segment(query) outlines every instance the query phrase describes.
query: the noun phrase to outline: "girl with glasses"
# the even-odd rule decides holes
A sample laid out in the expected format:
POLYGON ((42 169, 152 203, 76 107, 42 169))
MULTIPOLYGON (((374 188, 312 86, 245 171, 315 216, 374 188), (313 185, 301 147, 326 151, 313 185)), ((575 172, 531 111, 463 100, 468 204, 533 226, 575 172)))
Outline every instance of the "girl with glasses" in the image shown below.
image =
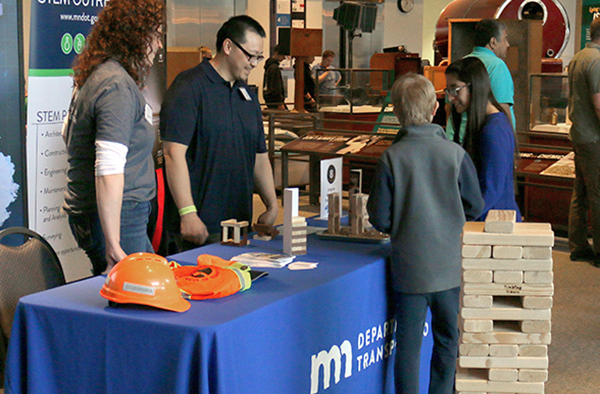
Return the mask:
POLYGON ((478 173, 480 186, 485 202, 485 208, 478 220, 485 220, 489 209, 516 210, 517 218, 521 222, 521 215, 515 199, 514 186, 514 171, 516 147, 515 134, 508 117, 493 95, 487 71, 484 65, 477 57, 466 57, 450 65, 445 71, 447 84, 446 92, 451 103, 459 114, 467 112, 467 123, 463 146, 472 158, 478 173))

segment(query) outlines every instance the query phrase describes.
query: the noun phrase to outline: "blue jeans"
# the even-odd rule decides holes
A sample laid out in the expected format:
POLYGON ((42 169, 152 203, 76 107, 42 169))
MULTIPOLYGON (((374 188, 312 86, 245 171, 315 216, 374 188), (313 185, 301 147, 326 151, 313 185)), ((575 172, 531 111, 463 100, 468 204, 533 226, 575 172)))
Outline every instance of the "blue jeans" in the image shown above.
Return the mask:
MULTIPOLYGON (((120 244, 125 253, 129 255, 138 252, 145 252, 154 253, 153 249, 147 234, 148 219, 151 207, 149 202, 123 201, 121 211, 120 244)), ((105 241, 99 217, 97 212, 92 213, 77 215, 69 215, 69 224, 74 237, 78 244, 86 253, 92 263, 92 271, 93 275, 99 275, 107 269, 105 241)))
POLYGON ((453 391, 458 350, 458 339, 459 287, 434 293, 413 294, 394 292, 397 324, 396 340, 397 344, 394 370, 396 394, 419 394, 420 353, 428 305, 432 315, 432 329, 434 344, 430 368, 430 375, 429 394, 452 394, 453 391))

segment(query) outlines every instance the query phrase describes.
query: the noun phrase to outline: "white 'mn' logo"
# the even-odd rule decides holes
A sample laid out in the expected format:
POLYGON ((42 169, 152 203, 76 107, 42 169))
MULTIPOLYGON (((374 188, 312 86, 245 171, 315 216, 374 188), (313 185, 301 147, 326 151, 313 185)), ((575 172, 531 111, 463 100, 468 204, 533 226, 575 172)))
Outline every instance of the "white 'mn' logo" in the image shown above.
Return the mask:
POLYGON ((328 388, 330 384, 331 370, 331 362, 334 361, 334 376, 336 385, 340 381, 340 377, 342 364, 341 358, 342 354, 345 355, 345 372, 344 377, 347 378, 352 375, 352 349, 351 344, 347 339, 339 347, 334 344, 328 352, 324 350, 320 352, 316 355, 312 355, 311 360, 311 394, 315 394, 318 392, 319 384, 319 371, 321 366, 323 366, 323 388, 324 390, 328 388))

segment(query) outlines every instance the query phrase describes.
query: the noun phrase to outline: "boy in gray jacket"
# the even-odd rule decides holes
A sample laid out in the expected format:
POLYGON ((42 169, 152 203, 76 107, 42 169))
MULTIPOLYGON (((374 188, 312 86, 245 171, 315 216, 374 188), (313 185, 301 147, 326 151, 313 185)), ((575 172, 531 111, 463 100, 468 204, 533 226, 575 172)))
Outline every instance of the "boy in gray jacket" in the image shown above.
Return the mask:
POLYGON ((397 345, 394 371, 396 394, 419 394, 419 370, 423 328, 428 306, 431 310, 434 345, 432 358, 429 393, 452 394, 457 356, 458 334, 459 292, 461 281, 461 232, 465 221, 477 218, 483 209, 484 205, 475 168, 468 154, 457 144, 447 140, 442 127, 430 123, 438 107, 434 86, 425 77, 408 73, 394 84, 391 94, 395 112, 402 126, 394 143, 380 157, 368 204, 369 220, 377 230, 391 234, 392 252, 390 259, 397 328, 397 345))

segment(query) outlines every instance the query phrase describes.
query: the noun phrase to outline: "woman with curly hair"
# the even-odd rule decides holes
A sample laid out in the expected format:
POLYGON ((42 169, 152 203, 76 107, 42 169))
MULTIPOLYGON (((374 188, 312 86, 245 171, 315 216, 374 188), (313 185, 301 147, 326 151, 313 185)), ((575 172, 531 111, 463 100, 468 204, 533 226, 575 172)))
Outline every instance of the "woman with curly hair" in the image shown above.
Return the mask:
POLYGON ((69 163, 64 208, 69 216, 69 223, 75 239, 91 260, 95 276, 107 270, 127 255, 136 252, 153 252, 146 232, 151 200, 155 194, 155 180, 152 153, 155 137, 152 121, 152 108, 147 104, 141 91, 158 50, 162 48, 162 36, 165 23, 165 6, 161 0, 111 0, 100 14, 97 22, 86 40, 86 46, 74 63, 74 74, 75 87, 64 131, 69 163))
POLYGON ((485 220, 489 209, 512 210, 517 211, 517 220, 521 222, 521 215, 515 199, 514 184, 514 164, 517 150, 512 126, 507 115, 492 93, 489 77, 484 65, 477 57, 467 57, 452 63, 445 71, 447 84, 446 93, 459 114, 467 112, 467 125, 463 145, 473 160, 478 173, 480 188, 486 205, 478 220, 485 220))

